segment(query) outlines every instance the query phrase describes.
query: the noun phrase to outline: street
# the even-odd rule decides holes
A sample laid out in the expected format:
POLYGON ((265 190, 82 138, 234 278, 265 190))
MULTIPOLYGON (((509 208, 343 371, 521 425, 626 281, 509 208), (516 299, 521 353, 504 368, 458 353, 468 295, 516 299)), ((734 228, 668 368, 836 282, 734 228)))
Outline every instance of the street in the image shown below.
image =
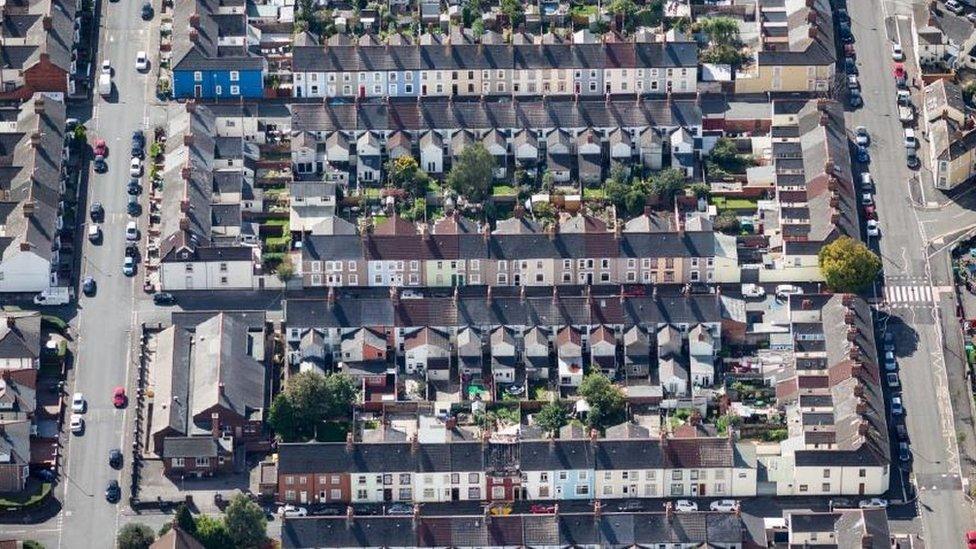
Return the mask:
MULTIPOLYGON (((925 201, 915 199, 925 184, 912 180, 913 176, 927 179, 924 170, 916 173, 907 168, 902 126, 897 115, 894 80, 891 74, 891 42, 900 41, 910 60, 915 55, 911 50, 911 3, 882 1, 849 3, 865 106, 849 114, 848 127, 866 126, 871 134, 871 160, 869 168, 876 183, 881 235, 874 243, 884 263, 885 282, 875 295, 886 298, 878 316, 881 333, 893 332, 906 412, 905 418, 912 449, 911 476, 917 489, 917 512, 921 519, 921 537, 929 547, 956 547, 973 524, 972 510, 964 493, 958 439, 951 399, 949 368, 959 368, 955 361, 950 365, 943 350, 943 326, 939 319, 940 307, 954 302, 951 285, 940 259, 930 261, 925 216, 925 201)), ((893 498, 907 497, 913 503, 911 490, 901 490, 898 462, 892 461, 893 498)), ((915 105, 920 105, 921 93, 913 88, 915 105)), ((969 406, 964 398, 960 405, 969 406)))
POLYGON ((88 400, 84 434, 73 437, 67 448, 63 477, 63 511, 58 534, 57 547, 113 547, 121 509, 129 495, 130 477, 108 466, 108 452, 114 448, 123 449, 127 464, 131 459, 131 443, 123 444, 127 409, 115 409, 111 402, 112 389, 125 383, 131 372, 131 335, 135 320, 133 312, 135 300, 144 296, 137 288, 141 273, 132 278, 124 276, 121 269, 125 242, 124 230, 129 218, 126 212, 130 138, 132 130, 145 128, 151 95, 146 76, 138 73, 134 68, 135 51, 147 49, 150 25, 140 19, 140 4, 131 2, 103 3, 97 60, 111 60, 115 87, 111 97, 94 96, 91 120, 87 121, 89 143, 101 137, 109 146, 108 173, 90 175, 87 207, 96 200, 105 208, 102 244, 94 245, 86 240, 83 245, 80 277, 93 276, 98 286, 96 295, 88 298, 79 292, 78 311, 74 328, 78 336, 73 391, 82 392, 88 400), (122 502, 114 506, 105 500, 104 491, 110 479, 117 479, 123 490, 122 502))

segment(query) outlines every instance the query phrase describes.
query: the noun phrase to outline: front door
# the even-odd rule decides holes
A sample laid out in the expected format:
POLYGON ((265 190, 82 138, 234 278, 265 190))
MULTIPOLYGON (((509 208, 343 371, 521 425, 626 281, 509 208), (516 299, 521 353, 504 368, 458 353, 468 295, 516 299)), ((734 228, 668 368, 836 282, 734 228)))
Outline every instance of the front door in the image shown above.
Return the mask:
POLYGON ((383 490, 383 501, 386 502, 390 502, 393 500, 392 493, 392 489, 388 488, 387 488, 383 490))
POLYGON ((704 483, 700 483, 702 484, 699 484, 698 492, 698 496, 700 497, 704 497, 707 495, 706 492, 706 486, 704 483))
POLYGON ((460 499, 459 494, 459 488, 452 488, 451 491, 451 501, 457 501, 460 499))
POLYGON ((195 85, 194 88, 194 97, 198 98, 202 97, 202 85, 195 85))

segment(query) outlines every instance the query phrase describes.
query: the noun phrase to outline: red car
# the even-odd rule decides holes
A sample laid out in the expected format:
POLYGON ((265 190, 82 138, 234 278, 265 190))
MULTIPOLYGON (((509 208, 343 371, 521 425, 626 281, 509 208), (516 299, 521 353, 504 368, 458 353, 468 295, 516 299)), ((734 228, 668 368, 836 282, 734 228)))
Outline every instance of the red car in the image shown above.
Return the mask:
POLYGON ((94 153, 96 156, 100 156, 104 157, 107 156, 107 145, 104 139, 96 139, 94 146, 94 153))
POLYGON ((553 514, 556 510, 556 506, 553 504, 548 505, 542 504, 535 504, 530 507, 530 512, 534 514, 553 514))
POLYGON ((966 535, 967 545, 968 543, 968 549, 976 549, 976 531, 969 531, 966 535))
POLYGON ((113 404, 116 408, 120 408, 124 407, 127 401, 127 397, 124 388, 120 386, 115 388, 113 392, 113 404))
POLYGON ((868 205, 863 207, 864 212, 867 219, 876 219, 876 210, 874 205, 868 205))
POLYGON ((894 66, 893 73, 896 78, 906 78, 907 74, 903 64, 901 63, 895 63, 894 66))

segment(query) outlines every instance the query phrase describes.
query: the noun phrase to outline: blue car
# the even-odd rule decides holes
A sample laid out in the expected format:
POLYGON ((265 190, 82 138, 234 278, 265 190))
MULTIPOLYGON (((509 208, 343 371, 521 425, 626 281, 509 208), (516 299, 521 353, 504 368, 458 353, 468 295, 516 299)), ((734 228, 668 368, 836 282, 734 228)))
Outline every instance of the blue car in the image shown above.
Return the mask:
POLYGON ((870 159, 869 153, 867 148, 862 146, 863 147, 858 147, 857 151, 856 156, 857 161, 863 163, 869 163, 870 159))

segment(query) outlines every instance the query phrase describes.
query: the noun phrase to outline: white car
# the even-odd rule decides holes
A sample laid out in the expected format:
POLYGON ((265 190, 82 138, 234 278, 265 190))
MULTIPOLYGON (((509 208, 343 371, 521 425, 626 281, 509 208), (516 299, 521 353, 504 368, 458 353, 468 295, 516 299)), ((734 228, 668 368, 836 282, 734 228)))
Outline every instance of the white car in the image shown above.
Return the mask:
POLYGON ((72 414, 70 418, 70 429, 73 434, 77 434, 81 433, 84 429, 84 420, 80 415, 76 414, 72 414))
POLYGON ((687 500, 677 500, 674 504, 675 511, 680 512, 693 512, 698 511, 698 506, 695 502, 687 500))
POLYGON ((86 402, 82 393, 77 391, 73 396, 72 401, 72 412, 80 414, 85 412, 86 402))
POLYGON ((861 183, 862 189, 868 190, 874 188, 874 183, 871 174, 868 172, 863 172, 861 175, 861 183))
POLYGON ((900 387, 900 381, 897 373, 890 372, 886 374, 887 385, 893 389, 900 387))
POLYGON ((964 10, 963 6, 956 0, 946 0, 945 5, 946 9, 953 13, 957 15, 961 15, 964 10))
POLYGON ((877 220, 867 220, 866 227, 866 231, 868 236, 872 237, 876 237, 880 236, 880 230, 879 225, 877 220))
POLYGON ((901 46, 897 43, 891 45, 891 56, 894 61, 903 61, 905 57, 901 46))
POLYGON ((863 193, 862 196, 861 201, 863 206, 870 206, 874 204, 873 195, 870 193, 863 193))
POLYGON ((795 285, 787 284, 776 285, 775 292, 775 296, 782 298, 786 298, 792 295, 803 295, 803 289, 795 285))
POLYGON ((752 297, 759 298, 765 296, 765 289, 761 286, 751 283, 742 284, 741 290, 743 297, 752 297))
POLYGON ((142 161, 137 157, 133 157, 130 163, 130 177, 140 177, 142 174, 142 161))
POLYGON ((880 498, 872 498, 870 499, 861 500, 858 505, 860 509, 882 509, 887 508, 888 504, 887 500, 880 498))
POLYGON ((869 146, 870 142, 870 136, 867 129, 863 126, 857 126, 855 129, 855 141, 857 145, 862 146, 869 146))
POLYGON ((132 242, 138 240, 138 230, 137 225, 135 221, 131 221, 127 223, 125 231, 126 241, 132 242))
POLYGON ((282 516, 287 517, 303 517, 307 516, 307 508, 290 505, 285 505, 280 508, 279 512, 282 516))
POLYGON ((144 51, 138 51, 136 57, 135 66, 137 71, 143 71, 148 70, 149 66, 149 61, 147 53, 144 51))
POLYGON ((709 507, 711 511, 729 512, 733 512, 738 508, 739 504, 736 500, 729 500, 720 500, 712 502, 709 507))
POLYGON ((135 273, 135 259, 131 256, 127 255, 124 259, 122 271, 125 276, 133 276, 135 273))
POLYGON ((976 12, 972 12, 966 15, 967 20, 968 20, 973 23, 976 24, 976 12))
POLYGON ((106 59, 102 61, 101 68, 101 74, 105 74, 111 76, 112 72, 112 69, 111 64, 109 60, 106 59))

